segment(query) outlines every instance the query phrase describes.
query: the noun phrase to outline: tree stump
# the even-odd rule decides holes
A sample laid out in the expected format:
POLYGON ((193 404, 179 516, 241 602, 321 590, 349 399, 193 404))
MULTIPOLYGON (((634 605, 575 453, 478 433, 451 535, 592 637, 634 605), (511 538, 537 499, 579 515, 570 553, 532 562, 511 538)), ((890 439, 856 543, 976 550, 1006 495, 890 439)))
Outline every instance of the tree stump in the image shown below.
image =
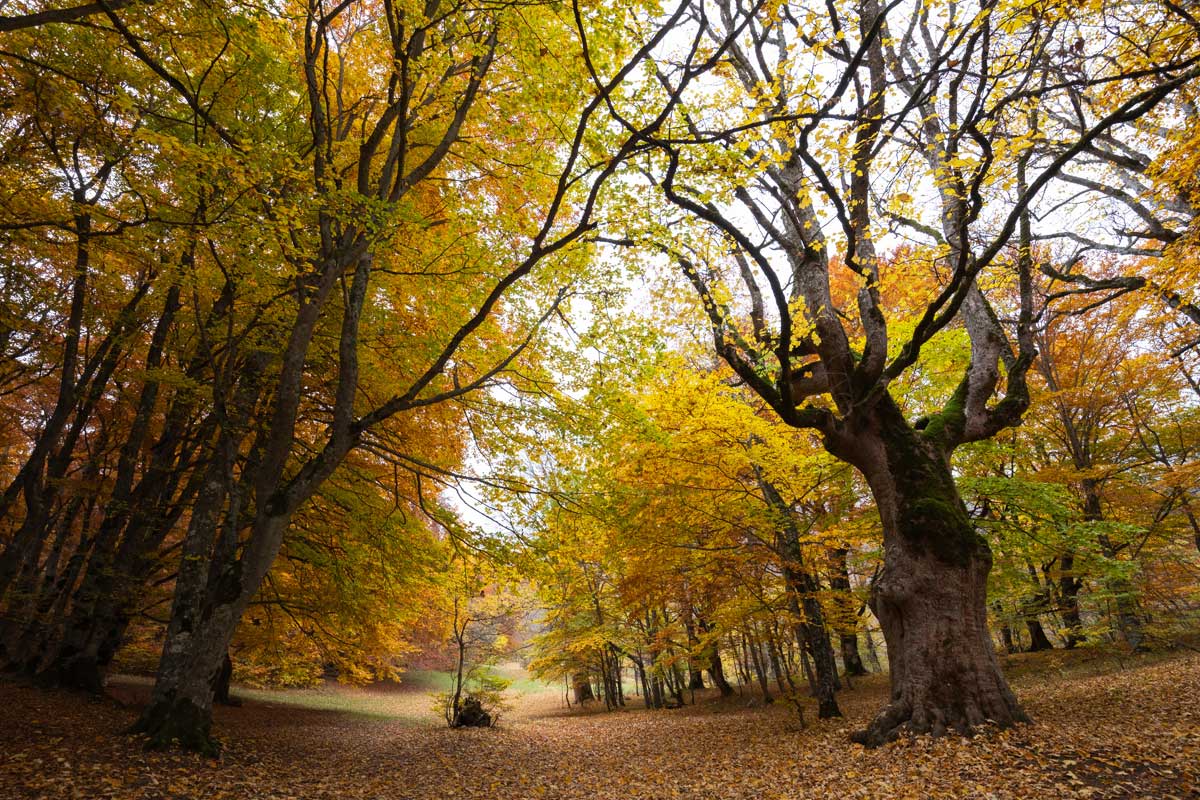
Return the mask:
POLYGON ((481 701, 477 698, 467 697, 454 718, 454 727, 490 727, 492 723, 491 715, 483 707, 481 701))

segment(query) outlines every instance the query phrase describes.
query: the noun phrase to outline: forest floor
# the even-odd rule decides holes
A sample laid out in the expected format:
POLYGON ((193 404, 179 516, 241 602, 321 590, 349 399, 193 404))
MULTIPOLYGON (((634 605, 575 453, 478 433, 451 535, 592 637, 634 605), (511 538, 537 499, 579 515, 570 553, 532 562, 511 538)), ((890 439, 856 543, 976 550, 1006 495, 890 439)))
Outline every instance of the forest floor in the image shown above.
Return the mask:
POLYGON ((1200 654, 1123 658, 1084 651, 1047 653, 1011 658, 1005 667, 1035 724, 964 740, 916 738, 868 751, 848 742, 849 732, 864 724, 887 697, 886 676, 864 678, 839 696, 846 719, 818 723, 810 706, 805 729, 786 705, 750 706, 750 695, 722 702, 705 692, 696 706, 650 713, 633 697, 629 710, 613 713, 563 708, 560 690, 528 684, 496 729, 450 731, 438 723, 427 688, 410 685, 361 689, 342 687, 286 692, 242 692, 244 707, 217 709, 216 730, 226 745, 218 761, 181 753, 144 753, 139 740, 121 733, 134 719, 149 686, 126 678, 113 681, 111 698, 100 701, 0 682, 0 798, 194 798, 198 800, 299 798, 404 800, 475 797, 502 800, 534 798, 951 798, 1200 798, 1200 654))

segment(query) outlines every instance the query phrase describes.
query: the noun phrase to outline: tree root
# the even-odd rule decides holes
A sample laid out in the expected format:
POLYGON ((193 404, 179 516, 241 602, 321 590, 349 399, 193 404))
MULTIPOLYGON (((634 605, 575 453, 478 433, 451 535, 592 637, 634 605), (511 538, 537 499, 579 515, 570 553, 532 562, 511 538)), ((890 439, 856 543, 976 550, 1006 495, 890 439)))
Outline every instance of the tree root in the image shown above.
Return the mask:
POLYGON ((1018 723, 1027 723, 1031 720, 1024 712, 1018 709, 1012 715, 1011 719, 1005 721, 987 720, 972 722, 965 713, 958 711, 950 712, 937 708, 925 708, 922 713, 914 713, 912 706, 902 701, 896 701, 884 708, 865 729, 851 734, 851 741, 870 749, 895 741, 903 736, 928 734, 935 739, 953 733, 969 738, 984 728, 1006 728, 1018 723))
POLYGON ((220 755, 220 744, 211 734, 211 716, 185 698, 170 698, 152 702, 128 733, 146 736, 146 750, 162 750, 177 747, 214 758, 220 755))

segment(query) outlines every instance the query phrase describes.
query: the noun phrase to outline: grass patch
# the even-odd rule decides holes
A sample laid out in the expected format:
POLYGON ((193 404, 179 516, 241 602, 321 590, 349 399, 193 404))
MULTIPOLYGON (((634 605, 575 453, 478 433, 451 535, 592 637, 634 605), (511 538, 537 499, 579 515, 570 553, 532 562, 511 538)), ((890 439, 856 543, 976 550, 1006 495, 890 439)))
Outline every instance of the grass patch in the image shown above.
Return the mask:
MULTIPOLYGON (((421 726, 440 723, 440 719, 434 711, 432 695, 453 689, 454 673, 442 670, 412 670, 402 674, 399 681, 361 687, 332 683, 306 688, 258 688, 234 684, 231 694, 248 705, 269 706, 351 715, 366 720, 397 722, 421 726)), ((548 691, 552 685, 533 678, 518 663, 506 663, 490 669, 491 673, 513 681, 505 695, 511 698, 548 691)), ((121 675, 115 677, 110 691, 119 696, 122 687, 136 687, 137 695, 122 702, 144 702, 153 684, 153 677, 121 675)))
POLYGON ((235 697, 249 703, 279 706, 346 714, 358 717, 383 721, 407 721, 415 724, 424 721, 424 717, 417 708, 412 708, 410 703, 398 704, 392 694, 335 685, 309 689, 259 689, 239 687, 231 691, 235 697))

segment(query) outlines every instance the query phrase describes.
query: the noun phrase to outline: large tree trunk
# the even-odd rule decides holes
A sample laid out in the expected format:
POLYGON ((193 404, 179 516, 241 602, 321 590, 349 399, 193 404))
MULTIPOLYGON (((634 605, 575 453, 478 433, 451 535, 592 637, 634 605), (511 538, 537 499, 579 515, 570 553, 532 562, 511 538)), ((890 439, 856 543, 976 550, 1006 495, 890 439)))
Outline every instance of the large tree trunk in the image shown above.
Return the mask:
POLYGON ((223 436, 219 454, 210 464, 194 505, 178 573, 170 618, 151 702, 132 730, 147 735, 150 747, 163 748, 176 743, 185 748, 214 755, 218 747, 210 732, 214 688, 240 617, 261 585, 281 543, 291 512, 285 507, 282 514, 259 514, 240 557, 236 557, 226 541, 235 530, 240 506, 236 490, 230 491, 235 442, 223 436))
MULTIPOLYGON (((132 730, 147 735, 150 748, 168 747, 174 744, 209 755, 217 754, 218 745, 211 735, 212 706, 225 664, 229 645, 241 617, 261 579, 257 574, 245 578, 240 575, 242 561, 234 562, 211 584, 202 585, 203 596, 197 603, 194 592, 178 590, 151 701, 132 730), (187 608, 180 608, 181 602, 188 604, 187 608)), ((182 567, 179 581, 186 581, 182 567)))
POLYGON ((974 529, 955 486, 948 461, 934 431, 927 434, 912 429, 889 399, 883 400, 874 416, 875 429, 857 437, 853 461, 865 474, 877 504, 884 530, 884 567, 872 586, 871 605, 885 635, 891 670, 891 701, 865 729, 854 736, 856 742, 876 747, 906 732, 942 734, 952 730, 967 734, 985 722, 1005 726, 1028 720, 1000 671, 986 621, 986 582, 992 563, 990 548, 974 529))

